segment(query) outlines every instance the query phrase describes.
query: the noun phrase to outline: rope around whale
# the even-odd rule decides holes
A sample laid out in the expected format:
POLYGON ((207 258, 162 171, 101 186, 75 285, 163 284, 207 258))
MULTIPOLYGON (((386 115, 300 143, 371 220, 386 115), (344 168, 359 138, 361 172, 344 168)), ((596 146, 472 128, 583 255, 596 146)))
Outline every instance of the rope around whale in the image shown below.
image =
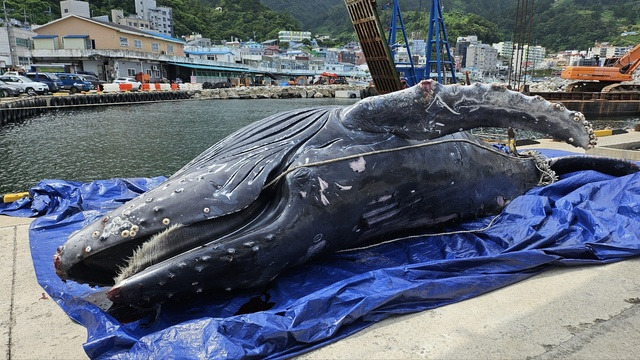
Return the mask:
POLYGON ((493 224, 500 216, 500 213, 491 219, 488 225, 480 229, 464 230, 436 233, 414 235, 388 240, 383 242, 360 247, 345 249, 336 251, 336 253, 341 253, 353 251, 357 251, 372 248, 390 243, 418 238, 451 235, 461 234, 482 232, 488 230, 493 224))
MULTIPOLYGON (((532 150, 528 150, 521 153, 525 157, 516 157, 479 143, 466 139, 447 139, 443 140, 429 142, 394 148, 361 153, 295 166, 287 170, 280 174, 264 186, 263 189, 267 188, 273 185, 286 175, 300 168, 321 166, 342 161, 352 160, 362 157, 392 152, 419 148, 447 143, 460 142, 467 143, 509 158, 524 161, 534 161, 535 166, 540 172, 540 178, 537 185, 543 186, 551 184, 558 180, 556 173, 551 169, 549 159, 538 151, 532 150)), ((339 253, 368 249, 390 243, 421 237, 429 237, 483 232, 491 228, 500 215, 499 214, 492 218, 487 226, 479 229, 464 230, 427 234, 414 235, 391 240, 366 246, 340 250, 336 252, 339 253)))
POLYGON ((356 159, 362 157, 399 151, 415 149, 447 143, 462 142, 493 152, 499 155, 507 157, 516 160, 526 161, 533 160, 536 166, 541 173, 541 177, 538 183, 541 186, 550 184, 554 182, 558 179, 554 171, 550 168, 549 159, 537 151, 531 150, 522 153, 526 157, 516 157, 470 140, 466 139, 447 139, 416 144, 394 148, 378 150, 349 155, 295 166, 288 169, 277 176, 264 186, 263 190, 273 185, 290 173, 298 169, 308 167, 315 167, 334 163, 344 161, 356 159))

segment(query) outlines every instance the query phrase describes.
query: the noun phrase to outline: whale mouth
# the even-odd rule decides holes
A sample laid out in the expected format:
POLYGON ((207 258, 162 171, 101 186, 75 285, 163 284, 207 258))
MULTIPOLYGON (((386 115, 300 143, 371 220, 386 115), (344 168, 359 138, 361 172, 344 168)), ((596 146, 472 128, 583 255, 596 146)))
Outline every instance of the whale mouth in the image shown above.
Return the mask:
POLYGON ((220 242, 235 234, 271 221, 277 212, 268 210, 278 206, 280 196, 272 192, 265 200, 255 202, 240 212, 228 215, 222 218, 215 218, 187 224, 175 224, 161 231, 144 235, 142 228, 139 232, 139 236, 106 247, 78 260, 67 270, 66 274, 58 274, 63 278, 69 278, 81 283, 86 283, 92 286, 113 286, 142 272, 149 267, 167 262, 177 256, 199 247, 220 242))
POLYGON ((143 243, 151 238, 151 236, 138 238, 134 241, 129 241, 121 243, 116 246, 111 246, 84 258, 78 261, 71 266, 64 275, 64 278, 69 278, 81 283, 86 283, 92 286, 111 286, 115 284, 114 278, 122 267, 126 265, 127 259, 133 255, 136 249, 140 247, 143 243))

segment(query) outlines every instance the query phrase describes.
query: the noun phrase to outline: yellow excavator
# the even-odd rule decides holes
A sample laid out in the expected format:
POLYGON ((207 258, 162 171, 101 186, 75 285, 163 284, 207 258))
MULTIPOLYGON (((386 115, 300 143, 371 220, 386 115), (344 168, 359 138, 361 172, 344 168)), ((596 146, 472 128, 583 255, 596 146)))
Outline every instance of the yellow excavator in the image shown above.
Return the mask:
POLYGON ((640 43, 631 50, 616 60, 605 66, 568 66, 561 74, 561 78, 579 81, 569 84, 566 88, 566 92, 605 92, 628 91, 640 91, 640 84, 624 84, 624 82, 633 80, 633 74, 640 66, 640 43))

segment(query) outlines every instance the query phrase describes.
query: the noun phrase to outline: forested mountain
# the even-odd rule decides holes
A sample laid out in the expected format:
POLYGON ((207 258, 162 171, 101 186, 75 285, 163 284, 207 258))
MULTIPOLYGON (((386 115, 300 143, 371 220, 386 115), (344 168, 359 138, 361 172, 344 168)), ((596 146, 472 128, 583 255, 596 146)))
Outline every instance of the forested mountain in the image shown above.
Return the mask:
MULTIPOLYGON (((640 43, 640 36, 619 36, 624 31, 636 31, 640 34, 640 0, 535 0, 534 5, 534 20, 531 39, 532 43, 544 46, 553 51, 569 49, 585 49, 593 45, 595 41, 609 41, 621 45, 635 44, 640 43)), ((445 22, 451 43, 458 36, 477 34, 485 42, 511 40, 514 29, 517 0, 441 0, 445 15, 445 22)), ((264 5, 279 11, 287 11, 295 18, 299 20, 304 28, 316 33, 329 33, 335 36, 353 33, 343 0, 317 0, 313 1, 287 0, 260 0, 264 5)), ((407 28, 414 30, 421 30, 426 34, 428 22, 428 14, 431 4, 430 0, 400 0, 400 6, 407 28)), ((391 1, 378 0, 378 12, 383 20, 389 19, 391 10, 382 8, 391 1)))
MULTIPOLYGON (((301 29, 299 22, 287 13, 281 13, 270 9, 256 0, 157 0, 157 5, 173 8, 174 26, 174 32, 177 37, 196 32, 217 41, 228 40, 232 37, 248 40, 253 38, 258 41, 277 38, 278 31, 285 29, 297 30, 301 29)), ((59 0, 6 0, 10 16, 20 20, 26 19, 29 23, 42 24, 60 17, 60 7, 59 0)), ((123 9, 126 15, 135 13, 134 0, 88 0, 92 16, 111 15, 111 9, 123 9)))
MULTIPOLYGON (((157 0, 157 5, 173 7, 176 37, 196 32, 216 40, 229 39, 233 36, 246 40, 253 38, 258 41, 275 38, 279 30, 308 30, 315 34, 324 34, 337 37, 342 43, 356 38, 343 0, 157 0), (218 6, 223 11, 215 11, 218 6)), ((552 51, 568 49, 585 49, 593 45, 594 41, 609 41, 619 45, 624 45, 640 43, 640 36, 619 36, 624 31, 640 31, 640 0, 536 0, 534 8, 534 22, 532 30, 531 42, 546 47, 552 51)), ((512 39, 517 0, 441 0, 450 41, 455 42, 455 37, 476 34, 486 43, 512 39)), ((60 17, 59 0, 5 0, 9 16, 34 23, 41 24, 60 17)), ((422 31, 425 38, 431 0, 400 0, 400 5, 407 28, 412 31, 422 31)), ((119 8, 130 14, 134 13, 134 0, 89 0, 92 16, 109 15, 112 8, 119 8)), ((389 21, 391 9, 384 9, 391 0, 378 0, 378 11, 383 21, 389 21)))

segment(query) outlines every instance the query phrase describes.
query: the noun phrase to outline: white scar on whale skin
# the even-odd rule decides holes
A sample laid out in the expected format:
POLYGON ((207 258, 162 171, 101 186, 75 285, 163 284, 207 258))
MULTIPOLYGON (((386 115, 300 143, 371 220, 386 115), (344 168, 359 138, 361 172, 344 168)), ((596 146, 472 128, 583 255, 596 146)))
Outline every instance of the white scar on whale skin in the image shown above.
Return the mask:
POLYGON ((149 240, 144 243, 134 251, 133 255, 127 260, 127 264, 119 269, 118 273, 114 280, 116 284, 135 274, 141 270, 156 263, 162 256, 165 253, 166 245, 165 239, 170 233, 182 227, 182 224, 176 224, 161 232, 155 235, 149 240))
POLYGON ((350 168, 355 172, 364 172, 364 171, 366 167, 366 162, 364 158, 363 157, 359 157, 357 160, 350 162, 349 163, 350 168))
POLYGON ((329 200, 327 198, 324 193, 324 192, 328 187, 328 183, 321 178, 319 176, 318 178, 320 186, 320 195, 322 203, 326 206, 330 204, 329 200))

